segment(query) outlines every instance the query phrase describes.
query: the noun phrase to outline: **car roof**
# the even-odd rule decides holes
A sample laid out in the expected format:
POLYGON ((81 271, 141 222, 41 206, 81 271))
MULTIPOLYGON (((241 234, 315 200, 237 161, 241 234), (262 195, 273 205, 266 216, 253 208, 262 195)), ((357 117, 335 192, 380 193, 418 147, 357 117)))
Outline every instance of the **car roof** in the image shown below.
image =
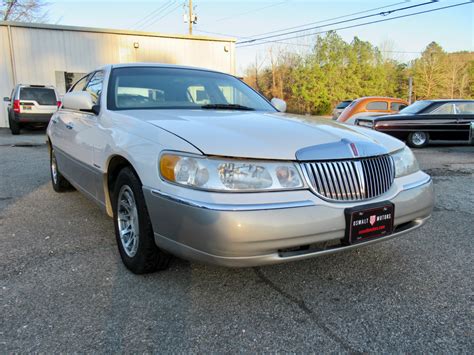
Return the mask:
POLYGON ((221 72, 219 71, 206 68, 189 66, 179 65, 166 63, 150 62, 138 62, 136 63, 128 63, 112 64, 103 68, 110 67, 111 69, 116 68, 139 67, 154 67, 167 68, 184 69, 188 69, 205 71, 224 74, 229 74, 227 73, 221 72))
POLYGON ((399 101, 406 101, 403 99, 391 97, 381 96, 367 96, 365 97, 361 97, 356 100, 382 100, 399 101))
POLYGON ((41 88, 54 89, 56 88, 52 85, 46 85, 28 84, 18 84, 17 86, 21 88, 25 88, 29 87, 36 88, 41 88))
POLYGON ((440 103, 447 102, 445 103, 454 102, 474 102, 474 100, 464 99, 434 99, 430 100, 418 100, 421 101, 436 103, 440 103))

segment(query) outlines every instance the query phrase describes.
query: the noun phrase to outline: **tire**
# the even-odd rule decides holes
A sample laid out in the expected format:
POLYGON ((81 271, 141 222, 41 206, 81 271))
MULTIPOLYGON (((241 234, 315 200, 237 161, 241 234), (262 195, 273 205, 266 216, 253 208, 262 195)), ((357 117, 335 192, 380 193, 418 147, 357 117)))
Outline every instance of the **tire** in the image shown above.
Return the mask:
POLYGON ((20 134, 20 130, 21 128, 20 123, 14 120, 10 117, 9 118, 9 124, 12 135, 18 135, 20 134))
POLYGON ((156 245, 154 239, 154 234, 142 190, 142 185, 138 178, 131 168, 126 167, 120 171, 114 184, 113 199, 113 208, 114 224, 117 244, 121 258, 126 267, 132 272, 136 274, 144 274, 166 269, 172 259, 171 255, 159 249, 156 245))
POLYGON ((415 148, 419 148, 426 147, 429 143, 429 134, 425 132, 421 131, 417 131, 409 134, 407 138, 407 143, 410 147, 415 148))
POLYGON ((56 160, 55 153, 53 149, 51 149, 50 154, 50 172, 52 184, 54 191, 58 192, 59 193, 67 191, 72 189, 72 186, 70 184, 59 171, 56 160))

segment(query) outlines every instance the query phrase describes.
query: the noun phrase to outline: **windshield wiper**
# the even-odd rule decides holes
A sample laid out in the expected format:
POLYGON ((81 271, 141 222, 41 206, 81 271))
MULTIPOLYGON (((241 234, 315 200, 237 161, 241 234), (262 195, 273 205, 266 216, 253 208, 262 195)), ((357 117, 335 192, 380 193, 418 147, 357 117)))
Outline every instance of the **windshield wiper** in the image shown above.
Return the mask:
POLYGON ((207 104, 200 107, 203 109, 214 109, 233 110, 242 110, 251 111, 256 110, 253 108, 237 104, 207 104))

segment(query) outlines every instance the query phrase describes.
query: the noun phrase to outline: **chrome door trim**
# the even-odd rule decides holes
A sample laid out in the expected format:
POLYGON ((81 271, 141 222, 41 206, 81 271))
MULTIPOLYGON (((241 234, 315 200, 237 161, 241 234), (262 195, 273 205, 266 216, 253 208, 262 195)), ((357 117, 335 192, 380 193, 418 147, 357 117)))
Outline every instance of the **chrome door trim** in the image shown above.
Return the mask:
POLYGON ((431 182, 432 179, 431 176, 427 175, 424 179, 418 181, 403 185, 403 190, 401 191, 404 191, 419 187, 420 186, 424 185, 431 182))

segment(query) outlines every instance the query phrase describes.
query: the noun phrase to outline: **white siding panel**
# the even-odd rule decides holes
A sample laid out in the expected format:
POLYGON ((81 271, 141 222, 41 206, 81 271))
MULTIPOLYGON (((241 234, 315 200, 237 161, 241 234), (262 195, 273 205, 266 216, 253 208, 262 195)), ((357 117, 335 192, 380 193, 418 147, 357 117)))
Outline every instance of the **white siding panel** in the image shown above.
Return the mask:
POLYGON ((0 29, 0 98, 1 102, 0 107, 0 127, 8 127, 7 110, 7 103, 3 101, 3 97, 9 96, 13 87, 13 76, 11 68, 10 54, 8 38, 8 31, 7 27, 2 26, 0 29))
MULTIPOLYGON (((16 67, 17 83, 56 85, 56 71, 79 73, 86 73, 106 64, 140 62, 154 62, 187 65, 212 69, 230 73, 235 73, 234 56, 234 43, 230 41, 218 41, 210 39, 197 39, 118 33, 83 31, 60 28, 41 28, 16 26, 11 27, 16 67), (134 48, 134 43, 138 43, 140 48, 134 48), (223 50, 227 45, 228 51, 223 50)), ((0 25, 0 89, 1 97, 9 95, 14 85, 11 69, 7 25, 0 25)), ((7 124, 5 105, 3 104, 0 114, 0 128, 7 124)))

